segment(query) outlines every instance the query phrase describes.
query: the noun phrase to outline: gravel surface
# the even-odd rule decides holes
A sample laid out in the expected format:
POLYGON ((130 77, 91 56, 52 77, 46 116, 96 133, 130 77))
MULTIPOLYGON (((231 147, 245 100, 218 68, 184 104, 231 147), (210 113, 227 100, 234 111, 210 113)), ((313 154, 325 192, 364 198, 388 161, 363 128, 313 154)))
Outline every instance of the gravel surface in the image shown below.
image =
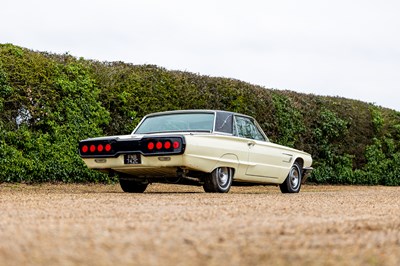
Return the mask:
POLYGON ((255 187, 233 188, 229 194, 214 194, 204 193, 201 187, 194 187, 171 185, 151 185, 144 194, 124 194, 118 185, 80 185, 48 184, 42 185, 0 184, 0 265, 396 265, 400 265, 400 187, 320 186, 304 186, 299 194, 284 195, 275 187, 255 187))

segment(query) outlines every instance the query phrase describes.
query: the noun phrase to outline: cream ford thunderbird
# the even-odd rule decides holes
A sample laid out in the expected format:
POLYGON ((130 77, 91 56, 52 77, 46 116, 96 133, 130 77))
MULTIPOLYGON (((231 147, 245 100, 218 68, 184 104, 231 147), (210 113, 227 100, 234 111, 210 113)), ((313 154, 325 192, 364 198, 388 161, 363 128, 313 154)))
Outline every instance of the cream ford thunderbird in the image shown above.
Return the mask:
POLYGON ((144 192, 149 183, 166 183, 202 185, 206 192, 229 192, 231 185, 249 185, 253 184, 264 185, 274 184, 279 186, 283 193, 298 193, 302 184, 312 170, 312 157, 307 153, 270 142, 253 117, 225 111, 201 110, 186 110, 156 113, 145 116, 135 129, 131 135, 127 135, 93 138, 87 139, 79 142, 79 154, 89 168, 118 175, 122 191, 136 193, 144 192))

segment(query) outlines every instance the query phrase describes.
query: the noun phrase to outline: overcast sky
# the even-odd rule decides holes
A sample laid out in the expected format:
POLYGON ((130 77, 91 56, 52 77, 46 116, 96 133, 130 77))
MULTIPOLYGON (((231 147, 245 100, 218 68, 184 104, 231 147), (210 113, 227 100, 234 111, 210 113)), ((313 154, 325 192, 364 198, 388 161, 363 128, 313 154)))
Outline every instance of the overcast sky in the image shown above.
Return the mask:
POLYGON ((135 64, 154 64, 172 70, 182 70, 204 75, 233 78, 270 88, 285 89, 301 92, 358 99, 400 111, 400 0, 274 0, 248 0, 244 1, 228 0, 108 0, 70 0, 66 1, 48 0, 1 0, 0 15, 0 43, 11 43, 31 49, 56 53, 68 53, 75 56, 104 61, 122 61, 135 64))

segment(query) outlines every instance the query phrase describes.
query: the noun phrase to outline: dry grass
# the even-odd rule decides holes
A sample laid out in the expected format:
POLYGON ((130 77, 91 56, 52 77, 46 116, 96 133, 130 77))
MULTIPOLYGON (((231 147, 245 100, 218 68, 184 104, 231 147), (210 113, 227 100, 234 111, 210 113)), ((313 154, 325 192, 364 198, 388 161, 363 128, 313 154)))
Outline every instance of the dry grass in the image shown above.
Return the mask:
POLYGON ((400 265, 400 187, 320 186, 304 186, 301 193, 294 195, 282 195, 277 187, 255 187, 233 188, 229 194, 208 194, 202 192, 202 188, 170 185, 151 185, 145 194, 123 194, 118 185, 81 185, 49 184, 32 186, 17 184, 0 184, 0 265, 400 265))

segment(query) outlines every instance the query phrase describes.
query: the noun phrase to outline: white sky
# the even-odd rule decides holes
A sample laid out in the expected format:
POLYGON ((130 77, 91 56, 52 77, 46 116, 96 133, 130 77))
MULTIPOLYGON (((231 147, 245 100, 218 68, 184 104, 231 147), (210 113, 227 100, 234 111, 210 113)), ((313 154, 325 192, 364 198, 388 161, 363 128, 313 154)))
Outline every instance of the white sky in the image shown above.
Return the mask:
POLYGON ((67 0, 1 0, 0 11, 0 43, 11 43, 35 50, 57 53, 69 53, 75 56, 104 61, 122 61, 135 64, 153 64, 173 70, 182 70, 205 75, 234 78, 269 88, 288 89, 293 91, 358 99, 400 111, 400 0, 394 0, 248 0, 244 1, 228 0, 108 0, 67 0))

